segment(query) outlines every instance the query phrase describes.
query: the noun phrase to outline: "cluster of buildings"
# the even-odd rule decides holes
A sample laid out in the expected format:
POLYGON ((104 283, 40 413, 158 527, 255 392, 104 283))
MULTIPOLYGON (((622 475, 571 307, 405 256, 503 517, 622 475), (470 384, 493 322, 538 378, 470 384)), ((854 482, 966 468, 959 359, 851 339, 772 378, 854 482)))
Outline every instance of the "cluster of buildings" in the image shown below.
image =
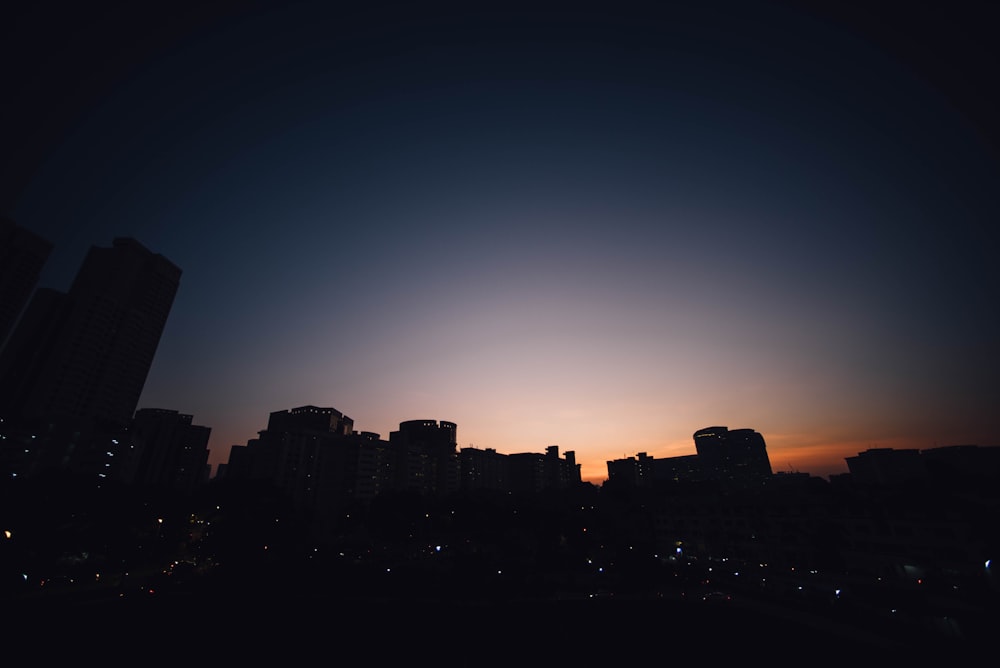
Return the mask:
POLYGON ((358 502, 368 502, 383 493, 415 493, 425 496, 443 496, 458 492, 483 491, 534 493, 552 489, 565 489, 581 483, 580 466, 571 450, 560 456, 558 445, 549 446, 544 453, 502 454, 493 449, 458 448, 456 423, 430 419, 405 421, 385 439, 378 433, 354 430, 353 420, 334 408, 309 405, 270 413, 267 427, 245 445, 232 446, 227 464, 220 465, 219 477, 228 480, 265 480, 284 491, 296 507, 314 514, 330 512, 358 502))
POLYGON ((97 484, 112 480, 190 491, 206 478, 210 429, 192 424, 192 416, 174 411, 136 408, 179 285, 182 271, 169 260, 130 238, 116 238, 110 247, 91 247, 67 292, 45 287, 35 288, 52 248, 51 243, 7 219, 0 222, 0 436, 0 473, 7 479, 66 473, 93 478, 97 484))
MULTIPOLYGON (((847 590, 853 602, 876 615, 894 614, 908 603, 915 618, 953 626, 958 615, 980 615, 983 592, 1000 591, 991 564, 997 550, 996 491, 1000 473, 1000 447, 954 446, 924 450, 871 449, 846 460, 850 472, 826 481, 805 474, 773 473, 761 433, 712 425, 694 432, 695 455, 656 459, 645 454, 608 462, 608 492, 621 492, 602 532, 590 518, 570 514, 560 536, 576 536, 581 565, 600 552, 609 566, 600 579, 612 583, 610 563, 628 563, 634 545, 650 546, 660 558, 694 569, 714 587, 781 601, 808 598, 825 607, 847 590), (589 527, 588 542, 579 540, 579 526, 589 527)), ((179 284, 181 269, 130 238, 117 238, 109 248, 91 247, 68 292, 34 288, 52 246, 11 221, 0 221, 0 474, 6 482, 64 472, 84 480, 193 492, 209 480, 209 427, 193 424, 192 416, 165 409, 136 407, 179 284)), ((266 427, 244 445, 234 445, 216 477, 228 481, 262 482, 281 490, 295 508, 331 529, 339 512, 386 495, 444 497, 452 493, 487 491, 522 497, 549 490, 584 489, 574 452, 550 446, 542 453, 501 454, 492 449, 458 448, 456 423, 429 419, 404 421, 387 436, 356 429, 352 419, 334 408, 308 405, 270 413, 266 427)), ((485 532, 474 545, 478 555, 505 554, 507 534, 485 532)), ((525 527, 519 543, 540 546, 525 527)), ((588 504, 579 513, 597 512, 588 504)))
MULTIPOLYGON (((163 408, 136 408, 180 282, 181 270, 169 260, 129 238, 116 238, 110 247, 91 247, 68 291, 35 287, 53 246, 48 241, 5 218, 0 223, 0 473, 9 478, 61 471, 188 492, 209 479, 208 450, 210 428, 194 424, 192 416, 163 408)), ((385 439, 375 433, 355 430, 353 420, 331 407, 304 406, 271 413, 267 427, 245 445, 232 447, 228 464, 220 465, 219 475, 237 479, 270 480, 307 507, 368 500, 384 492, 407 490, 436 496, 462 490, 529 492, 567 487, 580 482, 580 469, 571 450, 561 457, 557 446, 549 446, 544 453, 501 454, 492 449, 458 448, 455 423, 435 420, 406 420, 385 439)), ((642 452, 636 457, 606 462, 611 486, 650 487, 666 482, 719 482, 731 487, 751 487, 774 478, 762 435, 753 430, 711 426, 694 432, 695 455, 655 459, 642 452)), ((949 467, 973 472, 996 469, 996 463, 973 446, 929 450, 871 450, 846 460, 854 483, 884 483, 927 476, 930 468, 949 467)))
MULTIPOLYGON (((846 459, 848 473, 831 476, 828 481, 802 473, 771 472, 762 436, 751 430, 710 427, 694 432, 696 455, 657 459, 640 452, 636 457, 609 461, 607 488, 637 495, 649 516, 648 528, 660 553, 682 560, 728 566, 716 569, 711 579, 730 588, 828 603, 832 593, 850 585, 853 596, 890 610, 899 604, 900 597, 933 583, 939 609, 953 612, 971 605, 968 598, 997 585, 990 563, 997 550, 996 493, 1000 479, 1000 447, 958 445, 920 449, 871 448, 846 459)), ((943 620, 948 614, 935 612, 943 620)))
POLYGON ((669 482, 717 482, 732 486, 752 486, 771 478, 772 470, 762 435, 751 429, 729 429, 723 426, 713 426, 698 430, 693 435, 696 454, 657 459, 640 452, 636 457, 607 461, 608 479, 614 486, 637 487, 650 487, 669 482))
MULTIPOLYGON (((1000 479, 1000 446, 958 445, 920 449, 872 448, 847 458, 848 472, 824 480, 805 473, 770 473, 762 437, 754 431, 710 427, 694 432, 696 455, 657 459, 640 452, 638 457, 609 461, 607 487, 635 496, 649 515, 648 528, 659 551, 677 559, 717 565, 711 579, 731 588, 828 603, 831 593, 850 585, 854 596, 889 609, 899 605, 899 597, 923 590, 937 596, 936 605, 945 611, 971 606, 969 598, 986 589, 999 589, 990 563, 997 550, 996 493, 1000 479)), ((927 606, 923 592, 915 599, 927 606)))
MULTIPOLYGON (((53 246, 46 240, 5 218, 0 225, 0 474, 9 479, 63 472, 95 479, 190 492, 209 479, 208 446, 211 428, 194 424, 192 416, 164 408, 136 408, 183 273, 175 264, 130 238, 115 238, 111 247, 91 247, 68 291, 35 287, 53 246)), ((266 428, 244 446, 233 446, 229 463, 220 466, 219 474, 233 479, 270 480, 305 508, 370 499, 383 492, 401 490, 437 495, 464 489, 527 491, 561 487, 580 482, 580 470, 571 451, 560 457, 557 445, 543 453, 501 454, 494 450, 458 449, 455 423, 423 419, 404 422, 385 440, 376 433, 354 431, 353 420, 334 409, 306 406, 272 413, 266 428)))

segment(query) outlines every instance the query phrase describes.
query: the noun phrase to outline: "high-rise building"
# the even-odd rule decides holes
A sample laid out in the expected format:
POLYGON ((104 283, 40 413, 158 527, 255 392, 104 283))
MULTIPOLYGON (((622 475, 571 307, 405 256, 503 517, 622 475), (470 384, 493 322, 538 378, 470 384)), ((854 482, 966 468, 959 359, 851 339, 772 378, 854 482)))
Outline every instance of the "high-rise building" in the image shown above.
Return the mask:
POLYGON ((116 238, 111 248, 91 247, 67 294, 48 289, 38 289, 0 356, 0 413, 9 418, 32 419, 67 419, 126 425, 135 411, 178 288, 181 270, 161 255, 153 253, 133 239, 116 238))
POLYGON ((894 485, 909 481, 926 479, 928 475, 924 460, 917 449, 872 448, 845 459, 853 482, 862 485, 894 485))
POLYGON ((481 490, 504 491, 508 490, 509 468, 509 455, 498 453, 494 448, 478 449, 470 446, 459 450, 460 488, 464 491, 477 491, 481 490))
POLYGON ((353 420, 339 411, 330 407, 320 407, 308 405, 286 410, 272 412, 269 417, 267 430, 272 433, 293 432, 315 432, 323 434, 334 434, 345 436, 353 433, 353 420))
POLYGON ((709 479, 733 483, 760 481, 773 475, 763 436, 752 429, 737 429, 733 430, 720 426, 714 426, 697 430, 693 435, 701 473, 709 479))
POLYGON ((398 490, 416 491, 428 495, 444 495, 456 491, 459 486, 459 477, 457 441, 457 424, 450 422, 424 419, 401 422, 397 431, 390 432, 390 445, 394 478, 393 486, 398 490))
POLYGON ((209 427, 192 424, 193 416, 173 410, 153 408, 137 410, 125 438, 125 447, 119 451, 116 474, 118 479, 128 484, 155 487, 181 493, 192 493, 207 477, 208 443, 211 431, 209 427))
POLYGON ((352 419, 334 408, 308 405, 286 410, 271 412, 266 429, 259 431, 257 438, 248 440, 246 446, 232 446, 224 476, 232 480, 266 481, 281 491, 297 510, 307 513, 319 527, 336 520, 341 509, 357 500, 370 500, 386 489, 391 489, 391 471, 387 448, 389 444, 376 433, 354 431, 352 419))
POLYGON ((111 461, 122 443, 138 403, 179 284, 181 270, 161 255, 153 253, 134 240, 117 237, 110 248, 91 247, 68 292, 45 288, 37 289, 0 354, 0 423, 4 439, 0 460, 5 475, 31 475, 54 469, 104 479, 110 476, 116 465, 111 461))
POLYGON ((519 494, 534 494, 544 490, 565 489, 578 485, 581 481, 580 472, 580 465, 575 462, 575 451, 567 451, 564 458, 560 458, 558 445, 547 446, 544 454, 529 452, 508 454, 507 486, 509 490, 519 494))
POLYGON ((43 238, 5 218, 0 218, 0 350, 4 344, 29 300, 52 249, 52 244, 43 238))

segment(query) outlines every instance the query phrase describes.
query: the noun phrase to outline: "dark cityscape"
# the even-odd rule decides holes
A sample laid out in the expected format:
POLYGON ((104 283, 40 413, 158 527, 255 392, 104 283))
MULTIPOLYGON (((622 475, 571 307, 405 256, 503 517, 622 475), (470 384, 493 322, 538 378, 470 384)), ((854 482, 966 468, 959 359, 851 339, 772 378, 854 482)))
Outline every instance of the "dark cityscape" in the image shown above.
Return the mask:
MULTIPOLYGON (((1000 590, 992 559, 999 545, 1000 448, 964 444, 919 450, 870 449, 848 459, 849 473, 826 480, 804 473, 772 471, 763 434, 747 428, 705 427, 693 432, 695 454, 670 458, 638 457, 607 461, 608 479, 600 486, 583 482, 573 452, 502 454, 490 449, 458 448, 457 423, 430 419, 404 421, 388 438, 355 429, 352 419, 332 407, 304 406, 272 412, 257 438, 232 448, 227 463, 210 477, 207 443, 210 430, 175 409, 134 408, 171 305, 180 270, 132 239, 118 238, 110 248, 93 248, 68 294, 37 290, 0 356, 2 387, 3 590, 10 637, 55 638, 111 647, 166 633, 173 623, 224 639, 227 628, 255 634, 320 632, 326 620, 358 642, 373 642, 382 632, 414 644, 440 642, 462 650, 441 660, 475 666, 521 655, 469 641, 470 634, 504 633, 500 646, 514 641, 577 659, 618 656, 617 635, 681 633, 708 658, 729 653, 696 638, 721 626, 738 657, 774 645, 849 659, 927 656, 929 652, 985 651, 994 640, 1000 590)), ((18 306, 47 252, 47 245, 23 229, 7 222, 2 245, 4 310, 18 306)))
POLYGON ((373 3, 238 1, 84 4, 55 0, 0 8, 0 607, 0 641, 10 662, 192 665, 314 662, 475 666, 675 663, 972 665, 995 655, 1000 617, 1000 298, 997 100, 997 7, 969 0, 938 7, 904 3, 687 2, 373 3))

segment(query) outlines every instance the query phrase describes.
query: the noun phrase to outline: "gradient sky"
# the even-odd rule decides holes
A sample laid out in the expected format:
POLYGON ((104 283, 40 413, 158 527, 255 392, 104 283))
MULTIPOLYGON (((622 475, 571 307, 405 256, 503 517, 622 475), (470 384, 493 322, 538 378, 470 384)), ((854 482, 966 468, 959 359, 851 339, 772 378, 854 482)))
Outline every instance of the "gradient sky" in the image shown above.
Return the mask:
POLYGON ((432 419, 457 422, 459 445, 513 452, 574 451, 585 479, 602 481, 609 458, 693 455, 693 431, 713 425, 755 429, 764 436, 773 468, 825 475, 847 471, 845 458, 871 447, 925 448, 958 444, 1000 445, 1000 282, 997 275, 1000 167, 996 128, 996 11, 983 4, 947 3, 949 14, 915 14, 913 6, 866 2, 864 12, 817 4, 715 2, 639 4, 470 3, 476 10, 420 2, 345 10, 336 3, 208 2, 196 3, 36 3, 3 11, 2 212, 56 244, 40 285, 66 290, 90 245, 108 246, 115 236, 132 236, 183 269, 182 283, 138 407, 173 408, 212 428, 210 462, 217 464, 267 425, 268 413, 307 404, 334 407, 385 439, 403 420, 432 419))

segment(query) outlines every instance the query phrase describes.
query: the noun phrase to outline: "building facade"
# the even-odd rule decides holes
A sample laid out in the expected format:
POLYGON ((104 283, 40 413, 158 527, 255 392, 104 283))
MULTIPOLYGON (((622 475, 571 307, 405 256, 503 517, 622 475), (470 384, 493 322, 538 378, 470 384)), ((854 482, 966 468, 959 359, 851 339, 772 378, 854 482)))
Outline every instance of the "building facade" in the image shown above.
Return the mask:
POLYGON ((180 283, 181 270, 164 257, 127 238, 117 238, 111 248, 91 247, 67 294, 48 289, 38 290, 0 357, 0 413, 15 418, 63 418, 93 420, 126 426, 134 413, 180 283))
POLYGON ((657 459, 640 452, 637 457, 607 461, 608 479, 613 485, 628 487, 651 487, 660 483, 681 482, 713 482, 728 486, 756 485, 770 479, 772 471, 763 436, 752 429, 731 429, 721 426, 701 428, 693 434, 696 454, 657 459))
POLYGON ((5 218, 0 218, 0 350, 12 330, 28 302, 36 286, 43 268, 52 250, 52 244, 43 238, 5 218))
POLYGON ((751 483, 763 481, 773 474, 762 435, 751 429, 739 429, 731 430, 721 425, 700 429, 693 434, 700 470, 706 478, 726 483, 751 483))
POLYGON ((444 495, 457 491, 459 487, 459 471, 457 455, 457 424, 450 422, 425 419, 400 422, 398 430, 390 433, 389 442, 392 460, 393 487, 398 490, 414 491, 429 495, 444 495))
POLYGON ((126 484, 160 488, 184 494, 190 493, 207 480, 208 445, 211 429, 207 427, 193 424, 193 416, 169 409, 145 408, 137 411, 126 434, 115 468, 115 477, 126 484))
POLYGON ((116 238, 111 247, 91 247, 67 293, 47 288, 37 289, 0 354, 0 414, 7 437, 16 442, 31 442, 34 448, 15 462, 23 472, 52 468, 106 475, 106 469, 115 467, 107 460, 119 445, 133 417, 179 285, 181 270, 170 261, 129 238, 116 238))

